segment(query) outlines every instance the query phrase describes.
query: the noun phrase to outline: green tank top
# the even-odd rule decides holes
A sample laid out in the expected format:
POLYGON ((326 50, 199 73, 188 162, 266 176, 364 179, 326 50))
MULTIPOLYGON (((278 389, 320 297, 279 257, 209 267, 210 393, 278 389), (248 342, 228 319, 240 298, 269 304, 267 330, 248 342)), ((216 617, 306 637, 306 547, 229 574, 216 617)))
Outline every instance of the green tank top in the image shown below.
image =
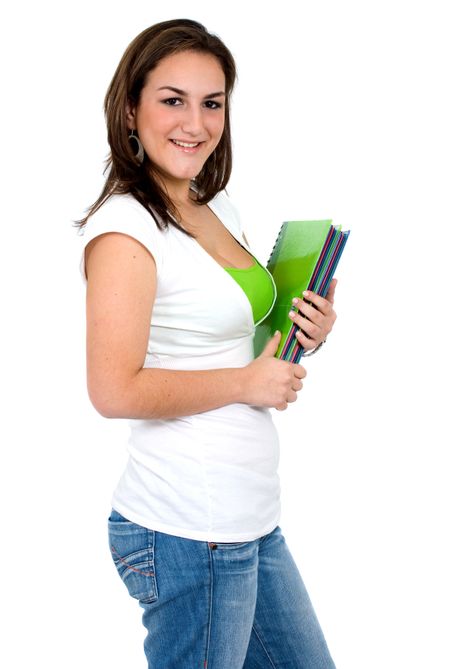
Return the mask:
POLYGON ((246 294, 250 302, 252 308, 254 321, 256 323, 265 316, 272 304, 274 295, 274 289, 273 284, 266 270, 254 258, 254 264, 248 268, 243 269, 239 268, 226 267, 224 268, 236 281, 241 287, 246 294))

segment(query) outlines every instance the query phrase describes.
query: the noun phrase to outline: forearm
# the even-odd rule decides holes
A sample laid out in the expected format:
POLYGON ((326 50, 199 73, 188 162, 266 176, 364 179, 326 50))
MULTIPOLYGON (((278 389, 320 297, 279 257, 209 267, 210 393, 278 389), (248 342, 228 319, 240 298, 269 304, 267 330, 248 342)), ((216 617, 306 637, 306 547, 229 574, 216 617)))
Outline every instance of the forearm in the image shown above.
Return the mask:
POLYGON ((206 370, 188 371, 142 368, 133 378, 127 386, 120 394, 120 399, 102 413, 108 417, 144 419, 166 419, 190 415, 218 408, 230 404, 245 401, 245 377, 244 368, 229 368, 206 370))

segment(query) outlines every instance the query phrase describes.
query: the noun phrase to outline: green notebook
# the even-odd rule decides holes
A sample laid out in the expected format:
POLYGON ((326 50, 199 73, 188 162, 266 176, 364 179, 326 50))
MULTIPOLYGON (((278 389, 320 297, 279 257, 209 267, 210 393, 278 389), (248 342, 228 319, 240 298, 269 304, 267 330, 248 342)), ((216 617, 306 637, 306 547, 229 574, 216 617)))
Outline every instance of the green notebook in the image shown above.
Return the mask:
POLYGON ((301 298, 304 290, 310 290, 322 296, 326 295, 350 231, 341 232, 339 227, 332 226, 332 220, 321 220, 319 221, 290 221, 283 223, 266 267, 272 274, 277 290, 277 297, 273 308, 265 320, 256 327, 254 341, 254 349, 255 357, 259 355, 276 330, 280 330, 282 334, 276 357, 298 363, 303 351, 295 336, 298 326, 294 325, 288 316, 289 311, 293 309, 292 298, 296 296, 301 298))

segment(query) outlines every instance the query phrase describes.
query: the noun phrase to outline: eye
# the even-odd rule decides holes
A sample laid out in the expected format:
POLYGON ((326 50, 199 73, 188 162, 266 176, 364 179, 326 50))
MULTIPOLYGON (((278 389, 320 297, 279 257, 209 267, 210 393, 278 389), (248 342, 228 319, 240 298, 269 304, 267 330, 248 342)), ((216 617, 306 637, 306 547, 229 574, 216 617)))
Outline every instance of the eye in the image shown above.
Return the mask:
POLYGON ((214 100, 208 100, 205 102, 205 106, 210 109, 218 109, 222 108, 223 105, 221 103, 217 102, 214 100))
POLYGON ((182 104, 182 100, 179 98, 173 97, 171 98, 170 98, 163 100, 163 103, 168 105, 171 106, 178 106, 178 103, 182 104))

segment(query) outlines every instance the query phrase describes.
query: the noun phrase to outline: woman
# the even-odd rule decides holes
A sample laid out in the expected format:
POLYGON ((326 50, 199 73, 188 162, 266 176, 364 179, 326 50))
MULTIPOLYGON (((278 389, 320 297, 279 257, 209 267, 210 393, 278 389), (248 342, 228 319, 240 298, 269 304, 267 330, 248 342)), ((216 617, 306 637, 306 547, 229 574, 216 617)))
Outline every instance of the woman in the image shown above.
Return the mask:
MULTIPOLYGON (((131 595, 139 600, 148 634, 144 646, 150 668, 254 669, 278 666, 326 669, 334 666, 304 586, 277 524, 279 518, 278 441, 269 408, 285 409, 296 399, 306 373, 302 366, 275 359, 280 334, 274 335, 261 355, 254 360, 252 345, 255 326, 272 308, 276 293, 271 276, 251 253, 240 227, 239 217, 224 191, 231 169, 229 102, 235 78, 234 59, 221 41, 192 20, 174 20, 158 24, 142 32, 126 49, 104 100, 111 153, 106 188, 83 221, 83 267, 87 280, 87 366, 89 395, 94 406, 104 417, 130 418, 129 463, 115 491, 109 525, 110 547, 114 562, 131 595)), ((308 295, 315 308, 300 301, 292 318, 310 336, 298 335, 306 350, 319 346, 331 329, 335 316, 332 306, 334 285, 326 299, 308 295)))

